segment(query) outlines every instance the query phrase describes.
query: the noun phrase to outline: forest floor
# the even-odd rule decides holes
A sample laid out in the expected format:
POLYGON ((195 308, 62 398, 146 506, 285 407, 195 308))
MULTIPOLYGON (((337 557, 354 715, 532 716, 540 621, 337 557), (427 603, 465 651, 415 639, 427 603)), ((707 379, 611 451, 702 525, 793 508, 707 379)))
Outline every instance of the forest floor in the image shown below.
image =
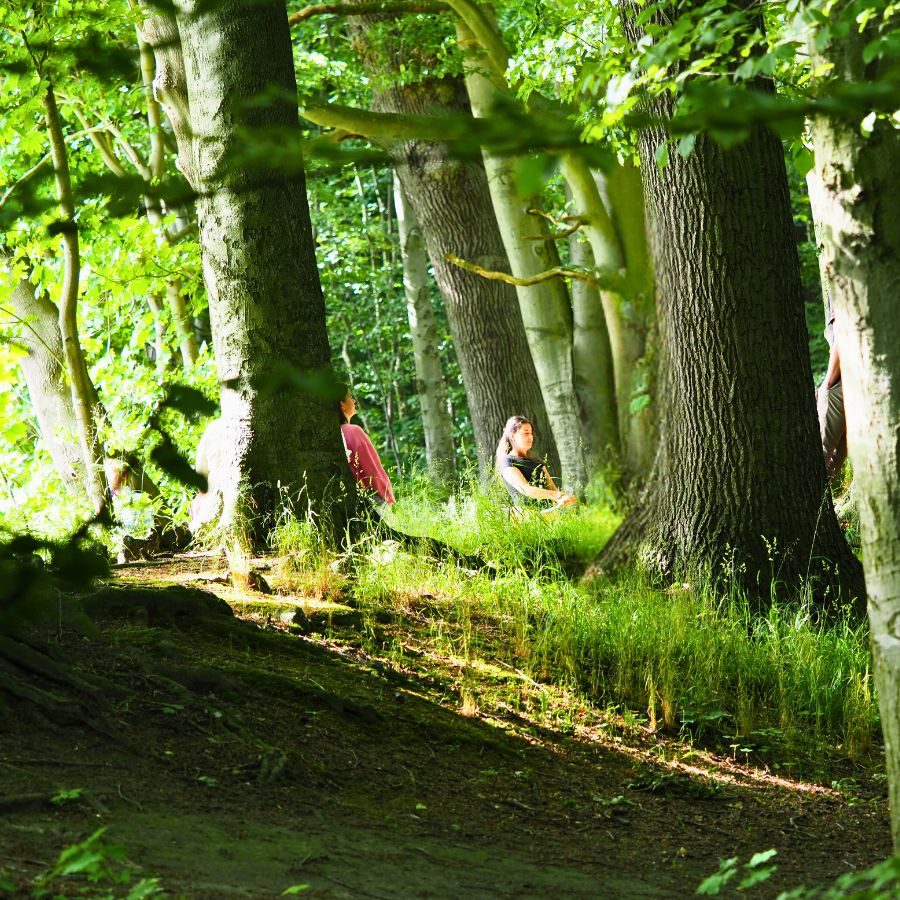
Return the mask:
POLYGON ((817 766, 798 760, 793 778, 744 758, 695 747, 525 676, 500 659, 455 657, 439 650, 427 596, 408 598, 402 615, 393 610, 375 626, 351 607, 239 589, 225 578, 224 562, 200 554, 155 564, 121 566, 89 609, 98 629, 54 625, 53 651, 87 679, 98 676, 116 685, 118 696, 73 697, 68 724, 37 714, 27 702, 8 708, 0 725, 0 881, 10 896, 30 897, 62 851, 105 826, 103 837, 76 854, 96 882, 61 876, 44 887, 57 896, 124 896, 139 877, 156 878, 166 897, 277 897, 288 889, 319 897, 687 897, 726 858, 776 848, 776 874, 751 894, 771 898, 784 888, 830 882, 842 872, 867 868, 891 852, 882 759, 876 755, 858 763, 836 758, 817 766))

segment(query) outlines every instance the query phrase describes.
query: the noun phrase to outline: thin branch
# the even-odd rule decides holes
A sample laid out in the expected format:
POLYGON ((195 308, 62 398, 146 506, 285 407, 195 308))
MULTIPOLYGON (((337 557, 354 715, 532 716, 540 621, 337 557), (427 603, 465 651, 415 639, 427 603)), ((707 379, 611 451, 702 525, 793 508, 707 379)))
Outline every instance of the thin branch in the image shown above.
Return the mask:
MULTIPOLYGON (((38 163, 25 173, 18 179, 10 184, 0 198, 0 209, 6 203, 16 188, 24 183, 34 176, 37 172, 51 160, 51 153, 48 152, 38 163)), ((67 135, 63 140, 67 143, 79 137, 87 135, 92 135, 94 132, 102 130, 103 126, 94 126, 67 135)))
POLYGON ((558 219, 552 215, 536 208, 528 209, 528 214, 539 216, 549 221, 562 230, 548 234, 528 235, 524 237, 527 240, 555 241, 567 238, 578 231, 585 224, 578 216, 570 215, 563 216, 562 219, 558 219), (567 227, 564 223, 572 223, 567 227))
POLYGON ((555 241, 567 238, 581 229, 582 223, 579 222, 561 231, 547 234, 529 235, 524 237, 526 240, 539 241, 555 241))
POLYGON ((453 264, 467 271, 471 272, 489 280, 501 281, 516 286, 532 286, 556 278, 571 278, 583 281, 600 288, 607 288, 596 275, 582 270, 567 269, 562 267, 556 267, 526 278, 519 278, 505 272, 486 269, 476 264, 447 253, 443 257, 453 264))
POLYGON ((375 2, 361 3, 343 3, 339 2, 310 5, 289 16, 288 20, 290 27, 318 15, 356 16, 371 13, 390 14, 439 13, 448 11, 448 7, 445 3, 439 2, 413 3, 394 0, 375 0, 375 2))
POLYGON ((569 223, 575 223, 579 225, 583 224, 582 220, 579 216, 573 215, 565 215, 559 218, 538 208, 531 208, 527 210, 528 214, 542 217, 558 228, 563 228, 569 223))

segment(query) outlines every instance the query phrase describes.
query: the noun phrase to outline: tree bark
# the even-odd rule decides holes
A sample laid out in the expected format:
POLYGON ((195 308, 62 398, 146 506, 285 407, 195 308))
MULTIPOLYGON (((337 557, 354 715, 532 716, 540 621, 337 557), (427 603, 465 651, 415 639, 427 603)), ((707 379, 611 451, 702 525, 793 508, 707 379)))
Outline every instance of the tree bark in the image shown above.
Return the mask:
MULTIPOLYGON (((746 142, 727 151, 702 135, 688 160, 675 153, 662 173, 655 164, 657 147, 668 137, 657 127, 641 133, 640 148, 658 290, 660 433, 659 451, 643 502, 599 557, 605 566, 636 557, 669 576, 695 572, 734 577, 768 597, 770 582, 777 581, 797 591, 807 575, 832 589, 843 588, 843 600, 861 597, 861 571, 839 529, 827 491, 816 417, 797 257, 782 147, 769 131, 758 128, 746 142)), ((664 100, 656 110, 665 116, 671 110, 664 100)))
POLYGON ((429 287, 427 268, 428 259, 422 230, 404 193, 396 172, 394 178, 394 198, 403 266, 408 315, 416 369, 416 388, 421 407, 428 469, 433 478, 446 481, 455 477, 455 456, 451 421, 448 414, 446 388, 440 357, 436 322, 429 287))
POLYGON ((631 483, 640 483, 648 476, 657 447, 657 422, 660 400, 656 382, 655 338, 656 320, 656 293, 652 260, 648 243, 644 195, 640 171, 632 162, 626 162, 605 173, 593 172, 594 180, 604 204, 610 211, 610 218, 624 256, 624 280, 619 293, 603 291, 601 295, 613 354, 625 474, 631 483))
POLYGON ((655 294, 644 219, 644 199, 639 172, 632 163, 615 165, 609 173, 593 173, 582 159, 574 154, 566 154, 561 161, 561 169, 572 197, 573 212, 581 219, 598 274, 617 273, 618 291, 601 290, 600 297, 612 356, 621 458, 627 481, 641 482, 648 474, 655 449, 654 407, 652 403, 653 375, 652 340, 655 311, 655 294))
MULTIPOLYGON (((583 440, 589 476, 599 470, 606 461, 616 463, 620 455, 620 440, 613 360, 606 320, 599 290, 591 284, 575 279, 570 286, 573 308, 573 336, 572 347, 574 386, 579 409, 583 440)), ((594 257, 589 243, 577 232, 569 238, 570 259, 573 266, 590 269, 594 267, 594 257)))
MULTIPOLYGON (((900 194, 900 134, 887 122, 876 122, 870 137, 861 135, 858 121, 819 116, 813 120, 814 161, 823 192, 821 231, 834 294, 835 336, 839 348, 849 451, 858 501, 875 673, 886 753, 895 852, 900 852, 900 442, 897 437, 900 420, 900 221, 895 201, 900 194)), ((863 63, 863 50, 874 35, 853 26, 823 47, 811 47, 812 64, 818 70, 825 63, 832 65, 831 78, 840 83, 862 83, 879 77, 881 62, 863 63)), ((838 4, 832 14, 837 20, 847 15, 846 4, 838 4)))
POLYGON ((10 297, 14 314, 23 322, 16 342, 26 349, 27 355, 19 360, 43 441, 49 452, 59 475, 66 486, 81 492, 84 484, 83 476, 84 464, 76 429, 71 393, 66 381, 64 356, 58 321, 58 309, 46 294, 35 295, 34 286, 25 280, 12 287, 10 297))
POLYGON ((324 304, 317 271, 302 167, 297 162, 289 174, 262 161, 251 163, 243 152, 252 136, 277 128, 283 139, 299 138, 295 79, 285 4, 236 1, 211 5, 188 0, 178 7, 178 28, 182 39, 194 148, 194 164, 199 192, 197 207, 203 263, 219 381, 226 447, 223 454, 224 525, 236 524, 239 496, 248 488, 265 535, 268 517, 279 513, 287 501, 301 517, 308 511, 339 531, 347 511, 342 498, 352 498, 350 473, 340 440, 334 397, 322 391, 284 386, 284 373, 322 379, 330 364, 324 304))

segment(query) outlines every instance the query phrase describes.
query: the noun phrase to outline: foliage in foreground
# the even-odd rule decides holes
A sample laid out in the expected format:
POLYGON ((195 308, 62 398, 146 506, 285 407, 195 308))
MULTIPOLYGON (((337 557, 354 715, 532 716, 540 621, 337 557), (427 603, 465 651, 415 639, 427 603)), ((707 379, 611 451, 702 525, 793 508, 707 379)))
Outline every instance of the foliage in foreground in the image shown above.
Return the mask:
POLYGON ((679 584, 663 590, 636 573, 582 585, 571 579, 604 543, 617 525, 617 516, 603 505, 587 505, 553 523, 537 519, 513 526, 494 496, 477 490, 441 504, 424 496, 403 499, 390 514, 391 524, 409 533, 431 534, 469 554, 479 553, 487 564, 479 571, 439 563, 393 549, 387 553, 375 550, 356 559, 353 581, 301 539, 281 541, 287 578, 303 590, 339 598, 349 591, 372 624, 386 608, 403 614, 426 606, 435 643, 441 650, 468 661, 474 658, 498 659, 536 679, 571 687, 595 704, 645 713, 650 727, 681 732, 695 740, 726 739, 743 750, 783 743, 802 746, 810 742, 835 746, 853 757, 867 753, 878 731, 878 710, 871 673, 866 624, 855 621, 849 613, 825 623, 808 601, 775 602, 762 614, 737 588, 722 593, 700 584, 679 584))
MULTIPOLYGON (((848 872, 842 875, 831 885, 819 888, 802 886, 779 893, 777 900, 837 900, 842 897, 854 900, 878 900, 896 897, 900 888, 900 857, 892 857, 861 872, 848 872)), ((701 883, 696 892, 700 895, 717 896, 726 885, 736 877, 741 876, 736 888, 743 892, 765 883, 777 869, 777 865, 767 865, 777 854, 777 850, 772 849, 755 854, 747 863, 739 867, 739 857, 721 860, 719 870, 708 877, 701 883)))

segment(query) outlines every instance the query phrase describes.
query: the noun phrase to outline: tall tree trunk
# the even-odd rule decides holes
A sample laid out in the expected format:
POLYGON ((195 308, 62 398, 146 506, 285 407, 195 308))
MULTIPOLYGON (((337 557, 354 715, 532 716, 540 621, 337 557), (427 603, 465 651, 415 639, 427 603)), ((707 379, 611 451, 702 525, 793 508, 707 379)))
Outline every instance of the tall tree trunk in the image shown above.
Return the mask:
MULTIPOLYGON (((877 122, 870 137, 861 135, 857 121, 819 116, 812 123, 816 170, 824 192, 822 232, 834 290, 835 336, 839 347, 849 449, 859 507, 862 544, 875 671, 887 763, 894 848, 900 853, 900 441, 897 436, 900 419, 900 221, 895 199, 900 195, 900 134, 887 122, 877 122)), ((820 71, 829 71, 837 83, 860 83, 877 78, 882 62, 863 63, 864 49, 875 35, 852 26, 824 46, 812 47, 813 66, 820 71)), ((837 20, 847 15, 846 4, 840 3, 832 13, 837 20)))
POLYGON ((250 489, 259 517, 277 513, 286 493, 299 512, 332 517, 335 528, 342 528, 346 510, 339 505, 339 487, 352 497, 349 471, 336 422, 334 397, 290 387, 272 388, 285 373, 322 373, 330 366, 324 304, 316 266, 302 166, 297 161, 289 174, 262 161, 252 164, 245 153, 248 139, 278 130, 283 141, 295 134, 299 151, 296 86, 285 6, 279 2, 265 4, 243 0, 212 5, 187 0, 178 7, 178 26, 183 44, 199 197, 197 205, 205 282, 208 294, 226 444, 223 455, 224 524, 233 523, 242 482, 250 489))
POLYGON ((632 163, 616 165, 607 173, 594 173, 576 153, 562 156, 561 169, 572 197, 573 211, 581 221, 591 249, 595 267, 601 282, 611 276, 616 289, 602 288, 600 295, 612 355, 622 461, 628 481, 641 480, 648 474, 655 448, 654 409, 652 402, 652 381, 651 338, 655 313, 655 296, 644 221, 644 201, 639 172, 632 163))
MULTIPOLYGON (((620 441, 613 360, 606 320, 599 290, 596 286, 576 279, 570 286, 573 308, 573 336, 572 349, 575 393, 579 407, 583 441, 591 475, 607 462, 617 462, 620 454, 620 441)), ((594 257, 589 243, 577 232, 569 238, 571 265, 587 269, 594 268, 594 257)))
POLYGON ((448 415, 446 389, 440 358, 436 321, 430 293, 427 269, 428 259, 422 230, 395 174, 394 198, 403 266, 407 307, 416 371, 416 386, 421 408, 426 448, 426 456, 429 472, 437 480, 453 479, 455 473, 455 459, 451 420, 448 415))
POLYGON ((64 277, 58 310, 59 328, 67 374, 69 381, 76 426, 84 464, 84 475, 87 492, 96 512, 100 512, 110 504, 103 472, 103 456, 99 442, 91 404, 92 389, 78 334, 77 313, 80 273, 79 238, 66 148, 58 109, 52 85, 48 85, 44 97, 44 104, 47 128, 55 174, 56 195, 63 224, 64 277))
POLYGON ((77 434, 71 392, 67 384, 63 350, 58 321, 58 309, 46 294, 40 293, 36 298, 33 285, 25 280, 12 287, 10 294, 13 311, 23 324, 16 342, 26 349, 26 355, 19 360, 43 441, 63 482, 69 487, 82 491, 84 486, 84 461, 77 434))
MULTIPOLYGON (((568 491, 580 492, 586 482, 586 471, 574 382, 572 306, 565 283, 559 279, 551 279, 535 285, 516 287, 522 318, 560 458, 563 480, 568 491)), ((500 232, 513 275, 525 279, 559 266, 558 252, 548 235, 545 220, 528 212, 535 206, 535 199, 523 196, 517 185, 517 159, 485 151, 483 155, 488 184, 500 232)), ((466 84, 472 112, 478 118, 490 117, 501 93, 507 89, 488 77, 484 53, 465 24, 459 21, 457 28, 460 43, 466 52, 466 84)))
MULTIPOLYGON (((742 144, 727 151, 701 136, 688 160, 674 153, 663 173, 655 165, 657 147, 668 138, 660 128, 643 131, 640 147, 658 289, 660 433, 659 450, 645 497, 601 555, 600 565, 637 557, 669 575, 693 570, 731 574, 766 595, 774 578, 794 589, 807 574, 845 591, 843 598, 862 596, 861 570, 843 538, 827 493, 816 419, 799 272, 781 143, 768 130, 758 129, 742 144)), ((661 102, 655 111, 666 116, 671 109, 661 102)))
MULTIPOLYGON (((156 61, 150 45, 144 40, 140 28, 137 28, 137 38, 141 71, 146 103, 149 135, 151 149, 147 163, 147 173, 157 184, 164 177, 166 156, 162 130, 163 117, 161 104, 157 101, 154 90, 154 80, 156 73, 156 61)), ((169 274, 166 278, 166 299, 175 327, 184 369, 189 372, 198 358, 198 347, 181 292, 181 279, 169 274)), ((160 204, 155 198, 148 196, 145 201, 149 221, 153 224, 157 232, 158 244, 172 243, 172 237, 166 229, 160 204)))
POLYGON ((657 421, 660 399, 656 386, 655 333, 656 323, 656 293, 652 260, 648 243, 644 195, 640 171, 632 162, 625 162, 604 173, 593 172, 594 181, 614 227, 625 261, 625 277, 619 292, 602 291, 602 297, 615 367, 620 429, 623 444, 626 475, 632 480, 642 481, 649 473, 657 447, 657 421))

